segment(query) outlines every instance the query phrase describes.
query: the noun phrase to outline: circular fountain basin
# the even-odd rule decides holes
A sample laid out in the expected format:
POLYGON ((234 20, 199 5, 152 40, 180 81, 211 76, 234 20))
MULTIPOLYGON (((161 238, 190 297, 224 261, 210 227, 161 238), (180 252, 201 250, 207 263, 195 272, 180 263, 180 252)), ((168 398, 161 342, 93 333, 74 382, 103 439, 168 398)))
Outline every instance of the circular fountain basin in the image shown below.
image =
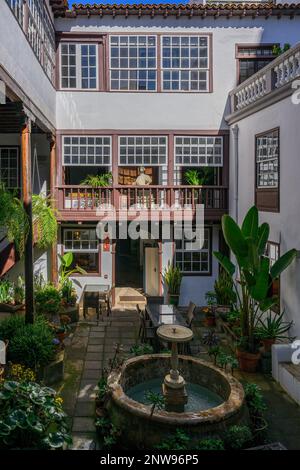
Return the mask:
POLYGON ((170 355, 162 354, 140 356, 130 359, 124 363, 120 371, 115 371, 110 374, 108 381, 111 397, 108 406, 108 410, 112 423, 127 430, 123 438, 127 440, 125 445, 149 449, 158 444, 177 429, 187 432, 195 442, 206 436, 217 436, 224 432, 229 426, 236 424, 247 424, 248 418, 247 410, 244 401, 244 393, 242 385, 233 377, 210 364, 190 356, 179 356, 179 369, 187 384, 187 390, 190 399, 183 413, 168 412, 164 410, 155 410, 151 417, 151 406, 145 398, 145 393, 151 390, 157 393, 162 391, 161 386, 164 378, 170 367, 170 355))

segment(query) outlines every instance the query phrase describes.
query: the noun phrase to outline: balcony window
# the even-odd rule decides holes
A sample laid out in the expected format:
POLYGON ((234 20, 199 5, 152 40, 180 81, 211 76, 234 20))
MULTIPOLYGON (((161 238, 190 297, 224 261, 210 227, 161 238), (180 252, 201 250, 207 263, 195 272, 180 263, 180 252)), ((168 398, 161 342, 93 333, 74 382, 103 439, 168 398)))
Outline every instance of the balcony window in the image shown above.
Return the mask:
POLYGON ((182 233, 181 228, 179 229, 175 228, 175 262, 178 267, 183 274, 211 275, 211 228, 207 226, 204 230, 204 241, 203 246, 200 251, 198 248, 193 249, 190 245, 191 245, 191 240, 187 239, 182 233), (177 235, 179 239, 176 239, 176 231, 179 230, 177 235))
POLYGON ((257 46, 253 46, 238 46, 237 51, 238 66, 239 78, 238 82, 241 83, 270 63, 276 57, 273 52, 273 45, 257 46))
POLYGON ((110 86, 111 90, 137 91, 156 91, 157 82, 157 65, 156 36, 131 36, 124 35, 120 36, 110 36, 110 86))
POLYGON ((165 165, 167 161, 167 136, 123 136, 119 138, 119 164, 122 166, 132 166, 136 165, 147 166, 156 166, 165 165))
POLYGON ((98 65, 97 56, 97 50, 98 46, 95 44, 81 44, 61 43, 61 87, 67 89, 96 89, 98 85, 97 72, 98 65))
POLYGON ((23 26, 23 8, 24 0, 6 0, 7 4, 9 5, 17 19, 21 26, 23 26))
POLYGON ((162 74, 162 87, 163 91, 188 91, 205 92, 209 91, 209 40, 208 36, 162 36, 161 64, 162 74))
POLYGON ((223 166, 223 137, 215 137, 179 136, 175 138, 175 164, 178 166, 189 166, 193 167, 198 166, 210 166, 219 167, 223 166))
POLYGON ((63 164, 66 166, 111 166, 111 137, 107 136, 63 136, 63 164))
POLYGON ((5 185, 6 189, 19 189, 19 151, 18 147, 0 147, 0 182, 5 185))
POLYGON ((64 245, 64 252, 72 252, 74 256, 72 268, 73 268, 77 265, 84 269, 88 273, 99 273, 99 242, 97 238, 95 229, 64 229, 63 233, 64 245))

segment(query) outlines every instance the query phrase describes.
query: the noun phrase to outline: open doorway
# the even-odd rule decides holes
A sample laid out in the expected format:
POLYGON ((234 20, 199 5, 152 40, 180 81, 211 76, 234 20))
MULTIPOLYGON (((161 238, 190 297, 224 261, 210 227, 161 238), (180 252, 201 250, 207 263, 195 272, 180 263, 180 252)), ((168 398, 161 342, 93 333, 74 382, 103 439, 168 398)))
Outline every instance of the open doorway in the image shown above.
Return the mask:
POLYGON ((116 287, 124 287, 143 288, 143 271, 141 261, 140 244, 140 240, 133 240, 129 238, 124 240, 117 240, 116 247, 116 287))

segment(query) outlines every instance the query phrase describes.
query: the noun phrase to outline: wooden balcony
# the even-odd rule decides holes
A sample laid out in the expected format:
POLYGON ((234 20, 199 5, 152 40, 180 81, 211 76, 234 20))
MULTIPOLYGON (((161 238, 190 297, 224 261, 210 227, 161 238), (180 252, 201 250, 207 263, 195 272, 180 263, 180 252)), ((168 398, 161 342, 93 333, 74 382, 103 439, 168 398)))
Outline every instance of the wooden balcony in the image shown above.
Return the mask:
POLYGON ((132 219, 139 213, 145 213, 149 215, 150 210, 153 216, 157 216, 161 219, 166 212, 170 212, 170 217, 174 218, 179 211, 185 210, 185 217, 194 217, 197 204, 204 204, 205 219, 218 220, 228 209, 228 188, 223 186, 137 186, 116 186, 104 188, 93 188, 86 186, 63 185, 56 188, 57 208, 59 212, 59 220, 63 221, 98 220, 110 214, 118 220, 125 214, 128 220, 132 219))

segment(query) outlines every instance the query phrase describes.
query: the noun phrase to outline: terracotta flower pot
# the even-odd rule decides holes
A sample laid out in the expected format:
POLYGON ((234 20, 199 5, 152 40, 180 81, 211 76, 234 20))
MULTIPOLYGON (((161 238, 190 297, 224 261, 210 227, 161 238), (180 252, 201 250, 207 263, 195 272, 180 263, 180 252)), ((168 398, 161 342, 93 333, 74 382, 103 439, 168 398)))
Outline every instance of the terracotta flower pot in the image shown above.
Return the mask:
POLYGON ((275 344, 275 339, 273 338, 270 338, 266 339, 262 339, 262 341, 263 347, 265 352, 271 352, 272 345, 275 344))
POLYGON ((236 353, 237 358, 239 363, 239 367, 241 371, 246 372, 255 372, 257 369, 258 363, 260 359, 260 353, 256 353, 256 354, 252 353, 244 352, 246 351, 237 350, 236 353))
POLYGON ((215 325, 215 317, 213 316, 206 316, 204 320, 204 323, 206 327, 214 327, 215 325))

